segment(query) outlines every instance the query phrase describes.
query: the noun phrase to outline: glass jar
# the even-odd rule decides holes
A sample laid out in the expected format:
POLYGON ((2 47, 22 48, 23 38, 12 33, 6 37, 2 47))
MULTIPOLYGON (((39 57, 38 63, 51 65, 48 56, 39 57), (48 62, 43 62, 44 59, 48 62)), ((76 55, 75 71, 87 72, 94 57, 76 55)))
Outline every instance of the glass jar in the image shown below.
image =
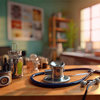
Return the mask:
POLYGON ((30 57, 26 59, 27 71, 27 73, 33 73, 31 72, 35 71, 39 72, 38 67, 40 65, 39 60, 36 54, 32 54, 29 56, 30 57))
POLYGON ((22 51, 18 51, 17 47, 18 47, 16 43, 13 43, 12 46, 12 50, 10 51, 8 51, 9 61, 12 71, 12 78, 18 78, 23 76, 23 60, 21 56, 22 56, 22 51), (13 50, 13 45, 17 46, 16 47, 16 50, 13 50))
POLYGON ((38 64, 38 69, 41 69, 42 68, 41 63, 41 58, 43 57, 39 56, 38 55, 39 66, 38 64))
POLYGON ((41 60, 42 68, 47 68, 48 64, 48 59, 44 57, 42 57, 41 60))

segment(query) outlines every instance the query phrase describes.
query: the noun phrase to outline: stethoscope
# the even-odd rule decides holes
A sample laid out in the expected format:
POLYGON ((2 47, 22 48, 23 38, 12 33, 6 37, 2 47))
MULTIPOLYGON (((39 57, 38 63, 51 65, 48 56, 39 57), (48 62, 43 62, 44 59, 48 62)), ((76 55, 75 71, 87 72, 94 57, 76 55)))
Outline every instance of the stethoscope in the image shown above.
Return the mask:
MULTIPOLYGON (((66 69, 63 71, 72 71, 83 70, 87 70, 89 73, 84 77, 83 78, 76 81, 71 82, 67 83, 62 83, 60 82, 56 83, 58 82, 52 83, 48 82, 50 83, 46 82, 48 83, 44 82, 46 83, 39 82, 34 79, 35 76, 37 76, 45 74, 45 72, 41 72, 33 74, 34 75, 31 75, 30 79, 32 83, 38 86, 49 88, 54 88, 65 87, 75 85, 81 83, 82 88, 83 87, 88 84, 87 89, 86 87, 86 91, 84 95, 82 100, 85 100, 86 94, 88 89, 91 84, 93 85, 94 84, 100 83, 99 82, 100 77, 96 79, 92 80, 87 80, 89 76, 92 76, 90 75, 97 73, 95 74, 100 74, 100 71, 98 70, 94 70, 90 68, 74 68, 72 69, 66 69), (88 81, 85 81, 86 80, 88 81)), ((52 75, 51 76, 52 78, 60 76, 58 74, 58 76, 56 75, 58 71, 59 73, 57 74, 61 73, 59 74, 63 74, 61 72, 62 71, 65 64, 62 62, 55 61, 54 63, 54 61, 50 63, 51 69, 54 71, 52 72, 54 74, 52 75), (54 73, 53 72, 56 72, 54 73)), ((46 77, 47 80, 46 81, 50 78, 48 77, 46 77)), ((47 73, 50 72, 49 70, 47 73)), ((60 78, 62 78, 61 76, 60 78)), ((53 79, 52 81, 54 81, 53 79)))

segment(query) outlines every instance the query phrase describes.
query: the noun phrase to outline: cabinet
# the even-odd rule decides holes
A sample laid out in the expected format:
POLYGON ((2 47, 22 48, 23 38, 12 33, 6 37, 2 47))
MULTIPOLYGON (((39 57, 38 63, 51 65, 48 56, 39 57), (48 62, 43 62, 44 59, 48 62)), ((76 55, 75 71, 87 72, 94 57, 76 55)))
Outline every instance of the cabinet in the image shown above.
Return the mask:
MULTIPOLYGON (((68 41, 65 39, 60 39, 62 38, 58 39, 57 39, 56 35, 57 37, 57 32, 58 32, 62 33, 66 31, 62 28, 61 27, 57 27, 57 23, 62 22, 70 22, 70 20, 65 18, 61 18, 53 17, 49 19, 49 36, 48 34, 49 38, 49 47, 56 48, 58 42, 59 43, 63 43, 68 41)), ((53 60, 55 60, 57 56, 56 50, 55 49, 53 56, 53 60)))
POLYGON ((72 57, 61 56, 60 59, 62 61, 67 65, 74 65, 75 61, 76 60, 72 57))
POLYGON ((93 54, 82 53, 72 52, 63 52, 62 54, 61 52, 60 59, 62 61, 67 65, 100 65, 100 57, 97 57, 93 54))

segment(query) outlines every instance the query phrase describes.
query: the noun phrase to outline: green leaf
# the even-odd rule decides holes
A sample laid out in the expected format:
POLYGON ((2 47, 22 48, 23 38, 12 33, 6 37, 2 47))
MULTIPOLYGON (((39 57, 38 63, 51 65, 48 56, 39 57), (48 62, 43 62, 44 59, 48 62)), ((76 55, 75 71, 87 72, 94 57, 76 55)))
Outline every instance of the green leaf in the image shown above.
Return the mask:
POLYGON ((68 39, 68 42, 63 45, 65 46, 67 46, 72 48, 76 38, 77 38, 77 33, 79 29, 80 28, 76 27, 76 25, 73 20, 70 20, 70 23, 68 25, 69 29, 65 29, 66 38, 68 39), (65 45, 65 44, 66 44, 67 45, 65 45))

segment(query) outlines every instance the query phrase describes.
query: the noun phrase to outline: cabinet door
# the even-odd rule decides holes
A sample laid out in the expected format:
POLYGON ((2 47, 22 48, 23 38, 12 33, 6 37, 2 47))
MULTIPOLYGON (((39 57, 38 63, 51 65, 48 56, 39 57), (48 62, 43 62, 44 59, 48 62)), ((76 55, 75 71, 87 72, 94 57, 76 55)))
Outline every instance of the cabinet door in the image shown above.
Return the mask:
POLYGON ((60 56, 60 60, 62 61, 67 65, 74 65, 75 59, 71 57, 64 56, 60 56))
POLYGON ((100 63, 98 62, 92 62, 91 60, 90 65, 100 65, 100 63))
POLYGON ((88 60, 82 59, 77 58, 76 60, 75 58, 75 65, 90 65, 90 62, 88 60))

